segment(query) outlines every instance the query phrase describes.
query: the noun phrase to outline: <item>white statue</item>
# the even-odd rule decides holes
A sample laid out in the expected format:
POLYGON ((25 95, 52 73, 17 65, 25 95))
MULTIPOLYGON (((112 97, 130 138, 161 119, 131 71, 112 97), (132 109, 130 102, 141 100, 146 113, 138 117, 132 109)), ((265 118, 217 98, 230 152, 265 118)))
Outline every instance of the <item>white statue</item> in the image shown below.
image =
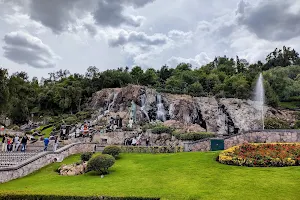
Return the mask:
POLYGON ((132 128, 133 124, 133 120, 132 117, 129 121, 128 128, 132 128))

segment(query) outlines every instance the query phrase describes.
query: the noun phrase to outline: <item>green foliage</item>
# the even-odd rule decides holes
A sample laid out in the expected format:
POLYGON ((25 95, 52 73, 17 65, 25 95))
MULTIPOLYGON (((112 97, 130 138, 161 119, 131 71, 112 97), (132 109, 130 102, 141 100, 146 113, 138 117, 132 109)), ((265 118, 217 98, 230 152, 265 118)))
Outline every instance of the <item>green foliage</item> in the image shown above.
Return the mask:
POLYGON ((81 156, 81 160, 84 161, 89 161, 91 158, 93 154, 92 152, 84 152, 86 153, 82 153, 81 156))
POLYGON ((294 129, 300 129, 300 120, 298 120, 295 122, 294 129))
POLYGON ((290 127, 287 121, 281 120, 282 119, 272 118, 266 118, 264 122, 265 124, 265 129, 289 129, 290 127))
POLYGON ((148 147, 142 146, 121 146, 121 152, 124 153, 152 153, 156 154, 157 153, 174 153, 183 152, 183 147, 179 146, 152 146, 148 147))
POLYGON ((115 158, 118 157, 121 152, 121 151, 120 147, 112 145, 110 146, 106 146, 103 151, 102 154, 106 154, 111 155, 115 158))
POLYGON ((215 136, 215 134, 206 132, 198 132, 182 133, 174 131, 172 134, 173 135, 178 139, 181 140, 186 140, 195 141, 207 138, 211 138, 215 136))
POLYGON ((68 125, 77 123, 78 120, 76 116, 74 115, 75 116, 70 116, 64 119, 65 123, 68 124, 68 125))
POLYGON ((12 130, 17 131, 20 129, 19 126, 15 125, 12 127, 12 130))
POLYGON ((152 130, 152 131, 153 134, 157 134, 168 133, 168 134, 172 133, 173 129, 172 131, 172 128, 164 126, 156 126, 158 127, 154 127, 152 130))
POLYGON ((87 168, 88 171, 95 171, 100 174, 105 174, 109 173, 107 169, 114 165, 115 161, 115 158, 113 156, 106 154, 101 154, 103 155, 99 155, 92 158, 88 161, 87 168))
POLYGON ((116 197, 96 196, 90 196, 86 197, 80 196, 70 196, 50 195, 35 195, 23 194, 25 195, 19 194, 9 194, 5 195, 0 195, 1 200, 2 199, 9 200, 21 200, 19 199, 26 200, 158 200, 161 198, 139 197, 116 197))

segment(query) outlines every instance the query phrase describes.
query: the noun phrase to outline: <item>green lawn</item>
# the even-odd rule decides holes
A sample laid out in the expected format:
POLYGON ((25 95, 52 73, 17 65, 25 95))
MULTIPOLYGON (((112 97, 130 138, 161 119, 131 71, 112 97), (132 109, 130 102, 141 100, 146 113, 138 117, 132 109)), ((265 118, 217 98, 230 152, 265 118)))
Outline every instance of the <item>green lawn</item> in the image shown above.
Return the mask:
POLYGON ((52 126, 48 128, 43 130, 41 133, 43 135, 45 136, 43 137, 48 137, 49 139, 50 134, 52 131, 54 127, 52 126))
MULTIPOLYGON (((91 195, 122 196, 129 196, 160 197, 171 200, 175 199, 204 200, 234 199, 239 200, 269 199, 274 200, 296 200, 300 199, 300 167, 268 168, 253 168, 223 165, 215 161, 218 152, 193 152, 189 153, 167 154, 122 154, 121 157, 111 169, 111 173, 102 179, 93 173, 71 177, 66 177, 60 176, 54 171, 61 164, 57 163, 48 166, 24 178, 16 180, 0 185, 0 193, 11 193, 15 194, 22 193, 41 194, 78 195, 82 196, 91 195)), ((77 154, 66 159, 63 163, 73 163, 80 159, 77 154)))
POLYGON ((300 109, 299 102, 300 101, 293 101, 289 102, 280 102, 279 105, 280 107, 290 109, 300 109))

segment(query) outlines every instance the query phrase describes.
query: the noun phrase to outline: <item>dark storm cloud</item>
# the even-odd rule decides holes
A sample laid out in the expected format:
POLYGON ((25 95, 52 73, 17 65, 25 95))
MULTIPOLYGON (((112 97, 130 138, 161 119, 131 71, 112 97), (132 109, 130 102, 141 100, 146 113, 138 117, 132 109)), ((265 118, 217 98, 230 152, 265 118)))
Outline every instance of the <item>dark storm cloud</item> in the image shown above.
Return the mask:
POLYGON ((239 24, 244 25, 252 32, 256 34, 260 38, 268 40, 277 41, 282 41, 286 40, 291 39, 300 35, 300 12, 299 1, 291 0, 261 0, 260 3, 254 6, 251 6, 243 1, 239 5, 237 12, 238 12, 238 20, 239 24))
POLYGON ((125 31, 121 31, 118 35, 117 37, 109 39, 108 44, 109 42, 109 46, 114 47, 118 46, 122 46, 126 44, 137 44, 143 46, 145 45, 150 46, 157 46, 166 44, 168 42, 168 38, 164 35, 160 34, 156 34, 151 36, 148 35, 143 32, 131 32, 129 33, 125 31))
MULTIPOLYGON (((139 16, 133 16, 125 14, 124 11, 127 7, 139 8, 144 6, 149 3, 153 2, 155 0, 31 0, 30 5, 29 14, 32 19, 39 21, 44 25, 52 29, 53 33, 60 33, 66 30, 68 30, 69 26, 75 23, 77 19, 79 19, 89 13, 92 15, 95 20, 96 24, 106 27, 118 27, 122 25, 126 25, 136 27, 140 26, 143 18, 139 16)), ((92 31, 89 28, 88 31, 92 31)))
POLYGON ((3 47, 4 53, 4 57, 10 60, 19 64, 27 64, 30 66, 37 68, 51 68, 55 66, 55 60, 58 58, 48 46, 43 43, 40 39, 29 34, 24 32, 18 31, 20 32, 13 32, 6 34, 4 38, 5 46, 3 47))

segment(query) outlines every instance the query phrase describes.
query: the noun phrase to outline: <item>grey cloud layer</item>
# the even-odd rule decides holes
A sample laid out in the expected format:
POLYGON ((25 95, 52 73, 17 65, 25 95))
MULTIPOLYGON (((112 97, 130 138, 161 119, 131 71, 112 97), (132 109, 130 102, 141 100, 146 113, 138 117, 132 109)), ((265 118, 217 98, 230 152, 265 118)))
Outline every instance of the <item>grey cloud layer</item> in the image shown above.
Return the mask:
MULTIPOLYGON (((29 14, 33 20, 40 21, 44 25, 52 29, 53 33, 59 33, 66 30, 79 19, 83 17, 88 13, 92 15, 97 25, 105 27, 118 27, 122 25, 126 25, 136 27, 140 26, 144 18, 140 16, 134 16, 123 13, 125 9, 130 6, 134 8, 139 8, 144 6, 149 3, 153 2, 155 0, 53 0, 49 1, 35 0, 30 0, 30 10, 29 14)), ((95 32, 89 28, 92 27, 85 27, 90 31, 95 32)))
POLYGON ((295 0, 262 0, 259 4, 255 5, 251 5, 243 1, 240 3, 237 11, 240 15, 239 19, 239 23, 246 26, 250 31, 254 33, 260 38, 268 40, 278 41, 287 40, 296 37, 300 35, 300 10, 299 1, 295 0))
POLYGON ((12 32, 5 35, 4 39, 5 45, 3 48, 4 52, 4 56, 8 59, 19 64, 27 64, 30 66, 37 68, 50 68, 55 67, 55 61, 60 58, 46 45, 38 38, 31 35, 27 33, 18 31, 20 32, 12 32))

